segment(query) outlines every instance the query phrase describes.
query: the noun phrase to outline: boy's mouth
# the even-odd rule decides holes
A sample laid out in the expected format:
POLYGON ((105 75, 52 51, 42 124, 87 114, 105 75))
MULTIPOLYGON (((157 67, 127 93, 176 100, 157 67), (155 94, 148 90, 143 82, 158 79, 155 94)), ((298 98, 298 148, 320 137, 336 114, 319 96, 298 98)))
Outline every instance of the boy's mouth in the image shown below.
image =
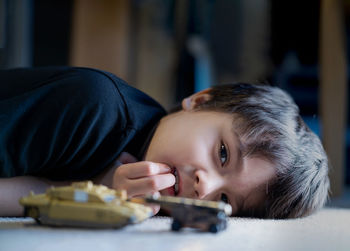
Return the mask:
POLYGON ((179 183, 179 174, 176 168, 173 168, 173 172, 172 172, 175 177, 175 183, 173 187, 174 191, 174 195, 177 196, 179 193, 180 186, 179 183))

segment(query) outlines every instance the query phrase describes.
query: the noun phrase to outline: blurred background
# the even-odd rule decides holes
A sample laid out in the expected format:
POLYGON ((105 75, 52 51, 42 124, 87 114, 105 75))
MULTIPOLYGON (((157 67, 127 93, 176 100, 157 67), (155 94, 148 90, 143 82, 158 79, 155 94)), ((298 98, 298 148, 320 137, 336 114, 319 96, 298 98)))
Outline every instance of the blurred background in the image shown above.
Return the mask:
POLYGON ((56 65, 84 66, 97 68, 114 73, 133 86, 142 90, 160 102, 165 108, 169 108, 194 92, 219 84, 238 81, 257 83, 268 83, 282 88, 291 94, 300 108, 302 116, 312 130, 322 138, 333 167, 331 173, 333 197, 343 195, 350 183, 350 126, 347 118, 349 114, 347 64, 349 54, 347 49, 349 41, 350 1, 326 0, 138 0, 0 0, 0 68, 29 67, 56 65))

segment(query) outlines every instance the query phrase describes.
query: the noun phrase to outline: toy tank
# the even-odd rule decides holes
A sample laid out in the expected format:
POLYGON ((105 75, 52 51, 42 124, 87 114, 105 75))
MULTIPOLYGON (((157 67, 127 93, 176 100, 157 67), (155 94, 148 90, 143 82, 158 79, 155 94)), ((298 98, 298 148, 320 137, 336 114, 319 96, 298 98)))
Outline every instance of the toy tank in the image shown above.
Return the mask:
POLYGON ((152 216, 152 212, 151 208, 145 206, 137 203, 126 201, 127 196, 126 191, 122 190, 121 191, 110 189, 102 185, 95 185, 90 181, 84 182, 74 182, 70 186, 48 188, 45 194, 40 194, 36 195, 33 193, 20 199, 20 204, 24 206, 24 211, 25 215, 34 218, 38 223, 61 226, 68 226, 114 228, 122 227, 128 224, 140 222, 152 216))
POLYGON ((196 228, 203 231, 207 231, 215 233, 226 229, 227 225, 227 216, 230 216, 232 212, 232 207, 228 204, 221 202, 202 200, 179 197, 167 196, 151 195, 144 198, 145 202, 150 203, 155 203, 160 205, 160 206, 168 211, 173 219, 172 226, 172 231, 179 231, 181 228, 186 227, 196 228))

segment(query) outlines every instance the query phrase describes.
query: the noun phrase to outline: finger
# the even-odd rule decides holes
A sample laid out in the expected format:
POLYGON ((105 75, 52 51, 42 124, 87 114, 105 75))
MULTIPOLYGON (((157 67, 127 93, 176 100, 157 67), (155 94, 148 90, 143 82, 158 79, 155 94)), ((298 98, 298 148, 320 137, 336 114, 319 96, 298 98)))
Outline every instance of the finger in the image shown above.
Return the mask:
POLYGON ((123 172, 125 172, 126 177, 130 179, 137 179, 145 177, 152 176, 160 174, 166 174, 171 172, 171 168, 165 164, 161 163, 157 163, 146 161, 141 161, 143 162, 138 162, 136 163, 123 165, 123 172))
MULTIPOLYGON (((153 212, 153 215, 155 215, 159 212, 160 208, 160 205, 152 203, 145 203, 143 195, 138 195, 140 196, 137 196, 131 199, 130 201, 135 203, 139 203, 151 208, 153 212)), ((160 195, 160 193, 159 192, 155 192, 155 193, 152 194, 154 195, 160 195)))
POLYGON ((118 158, 116 159, 119 161, 123 164, 133 163, 138 161, 137 158, 130 154, 131 153, 126 152, 122 152, 118 158))
MULTIPOLYGON (((160 205, 154 204, 152 204, 146 203, 146 206, 150 207, 152 210, 153 211, 153 215, 156 215, 160 210, 160 205)), ((153 195, 158 195, 159 197, 160 193, 158 191, 156 192, 154 192, 153 195)))
POLYGON ((137 195, 143 195, 156 192, 172 186, 175 184, 175 176, 172 174, 159 174, 161 175, 157 175, 141 178, 139 179, 129 180, 128 185, 128 195, 129 197, 133 197, 137 195))
POLYGON ((146 206, 150 207, 152 209, 153 213, 153 215, 155 215, 159 212, 160 208, 160 206, 155 204, 146 204, 146 206))

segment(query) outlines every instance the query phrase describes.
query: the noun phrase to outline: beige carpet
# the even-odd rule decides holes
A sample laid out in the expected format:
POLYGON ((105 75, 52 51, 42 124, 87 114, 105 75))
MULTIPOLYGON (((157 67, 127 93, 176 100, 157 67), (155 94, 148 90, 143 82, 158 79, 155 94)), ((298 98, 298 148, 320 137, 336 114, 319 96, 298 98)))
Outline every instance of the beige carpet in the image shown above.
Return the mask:
POLYGON ((179 233, 170 232, 171 219, 164 217, 155 217, 140 224, 126 227, 120 230, 97 230, 70 228, 54 228, 35 225, 30 218, 0 218, 0 251, 23 250, 65 250, 99 251, 110 250, 135 250, 139 251, 148 250, 188 250, 192 251, 201 250, 308 250, 350 250, 350 209, 327 208, 311 216, 302 219, 288 220, 265 220, 238 218, 231 218, 227 230, 218 234, 203 233, 187 229, 179 233))

